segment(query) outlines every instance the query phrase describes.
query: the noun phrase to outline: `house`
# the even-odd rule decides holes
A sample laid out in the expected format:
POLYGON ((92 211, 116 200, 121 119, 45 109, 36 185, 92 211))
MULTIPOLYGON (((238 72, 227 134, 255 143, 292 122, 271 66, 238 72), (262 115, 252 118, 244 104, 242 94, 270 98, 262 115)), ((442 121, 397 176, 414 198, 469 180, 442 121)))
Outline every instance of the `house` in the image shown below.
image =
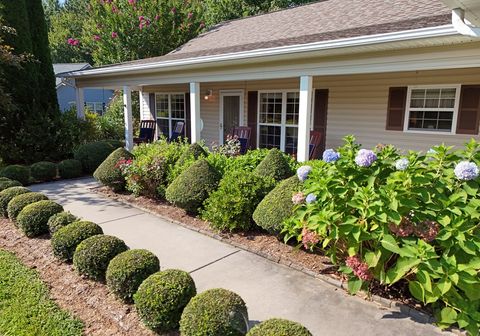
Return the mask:
MULTIPOLYGON (((100 88, 89 88, 84 91, 84 106, 88 108, 90 111, 102 114, 112 98, 115 90, 100 88)), ((71 107, 76 105, 76 94, 74 82, 71 79, 56 77, 56 86, 58 102, 62 112, 68 111, 71 107)), ((86 70, 92 68, 90 64, 86 63, 58 63, 53 64, 54 72, 56 75, 61 73, 86 70)))
POLYGON ((221 23, 167 55, 103 67, 75 71, 61 75, 75 80, 79 98, 86 87, 123 88, 125 104, 127 148, 132 147, 131 90, 139 90, 142 119, 155 119, 160 131, 169 134, 177 121, 185 121, 190 141, 221 142, 234 125, 250 126, 252 131, 251 147, 275 147, 290 153, 296 153, 299 161, 308 160, 310 130, 320 131, 323 148, 333 148, 341 144, 343 135, 354 134, 365 147, 372 147, 380 143, 391 143, 403 149, 425 150, 437 144, 461 145, 472 137, 478 138, 480 113, 480 27, 480 0, 327 0, 266 14, 221 23))

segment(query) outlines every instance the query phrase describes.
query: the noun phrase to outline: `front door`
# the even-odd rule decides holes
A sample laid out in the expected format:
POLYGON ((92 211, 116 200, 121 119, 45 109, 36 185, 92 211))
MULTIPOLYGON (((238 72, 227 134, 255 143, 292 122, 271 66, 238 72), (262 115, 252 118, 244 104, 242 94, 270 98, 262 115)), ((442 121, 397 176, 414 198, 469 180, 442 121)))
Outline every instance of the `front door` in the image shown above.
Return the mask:
POLYGON ((234 127, 243 126, 243 92, 237 91, 231 92, 221 92, 220 97, 220 132, 219 143, 223 144, 226 139, 228 135, 232 135, 234 127))

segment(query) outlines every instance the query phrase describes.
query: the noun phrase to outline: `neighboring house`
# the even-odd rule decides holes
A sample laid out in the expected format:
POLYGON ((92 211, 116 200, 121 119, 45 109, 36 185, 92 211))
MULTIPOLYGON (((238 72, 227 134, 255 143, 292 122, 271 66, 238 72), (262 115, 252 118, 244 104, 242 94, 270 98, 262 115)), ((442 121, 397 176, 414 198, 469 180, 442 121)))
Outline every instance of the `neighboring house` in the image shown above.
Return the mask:
MULTIPOLYGON (((84 96, 84 106, 90 110, 99 114, 103 114, 112 97, 113 97, 114 91, 110 89, 96 88, 85 89, 84 96)), ((75 83, 70 79, 56 77, 56 86, 58 102, 61 110, 63 112, 70 109, 71 107, 76 105, 76 100, 75 83)), ((86 63, 58 63, 53 65, 55 74, 63 73, 65 72, 80 71, 92 68, 90 64, 86 63)))
MULTIPOLYGON (((74 78, 81 97, 83 88, 93 86, 123 88, 127 119, 131 114, 131 90, 140 90, 142 119, 156 119, 160 131, 169 134, 177 121, 186 121, 188 135, 193 142, 203 139, 208 144, 214 141, 222 143, 226 134, 236 125, 248 125, 252 130, 252 147, 275 147, 290 153, 296 153, 300 162, 308 159, 310 130, 322 132, 322 149, 340 146, 345 135, 354 134, 360 143, 367 147, 389 143, 404 149, 426 150, 435 144, 461 145, 472 137, 478 138, 480 113, 480 29, 473 25, 480 26, 480 0, 327 0, 298 7, 219 24, 168 55, 103 67, 71 72, 61 76, 74 78)), ((132 146, 131 124, 127 122, 127 147, 132 146)))

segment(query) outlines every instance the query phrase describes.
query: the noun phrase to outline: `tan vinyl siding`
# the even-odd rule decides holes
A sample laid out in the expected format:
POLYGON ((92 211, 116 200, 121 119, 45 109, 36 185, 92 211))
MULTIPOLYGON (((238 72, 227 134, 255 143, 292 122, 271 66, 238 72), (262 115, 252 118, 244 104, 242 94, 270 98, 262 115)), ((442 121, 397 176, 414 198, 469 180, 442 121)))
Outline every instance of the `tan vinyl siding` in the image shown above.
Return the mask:
POLYGON ((454 135, 434 133, 430 134, 407 133, 400 131, 385 131, 389 87, 396 86, 451 84, 480 84, 480 68, 469 69, 392 73, 369 75, 318 77, 314 78, 314 88, 329 88, 329 101, 327 121, 327 148, 333 148, 342 144, 342 137, 348 134, 354 134, 359 142, 366 147, 372 147, 380 143, 385 144, 392 144, 404 150, 427 150, 434 145, 444 143, 448 145, 461 146, 472 137, 468 135, 454 135))
POLYGON ((141 120, 152 120, 153 118, 153 111, 150 111, 149 98, 149 93, 147 92, 142 92, 142 90, 139 94, 140 102, 139 101, 140 107, 140 116, 141 120))

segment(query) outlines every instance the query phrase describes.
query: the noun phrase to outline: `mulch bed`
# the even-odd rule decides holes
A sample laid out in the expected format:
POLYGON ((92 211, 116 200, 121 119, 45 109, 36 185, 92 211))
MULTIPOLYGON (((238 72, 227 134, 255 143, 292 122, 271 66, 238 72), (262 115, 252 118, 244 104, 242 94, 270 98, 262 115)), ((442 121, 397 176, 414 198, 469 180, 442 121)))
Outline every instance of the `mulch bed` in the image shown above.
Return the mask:
MULTIPOLYGON (((115 299, 104 284, 86 279, 78 275, 73 269, 72 265, 60 262, 53 255, 51 248, 50 241, 47 236, 31 239, 23 235, 10 220, 0 218, 0 247, 13 253, 27 266, 38 271, 41 278, 49 288, 51 297, 61 308, 70 312, 84 322, 85 326, 84 333, 88 335, 111 336, 132 336, 152 336, 156 334, 144 327, 137 314, 133 305, 127 305, 115 299)), ((167 336, 179 335, 177 333, 172 333, 167 336)))
MULTIPOLYGON (((233 233, 221 233, 210 228, 209 223, 198 218, 189 215, 183 210, 161 200, 156 200, 142 196, 138 197, 125 193, 116 193, 107 187, 96 187, 91 190, 106 197, 133 205, 176 222, 193 230, 202 232, 208 235, 265 257, 272 260, 312 275, 325 274, 334 279, 342 281, 347 280, 344 276, 337 272, 337 268, 332 265, 329 258, 318 253, 309 252, 298 247, 286 244, 266 232, 256 231, 233 233)), ((401 281, 392 286, 386 286, 373 282, 369 288, 372 294, 407 305, 415 309, 430 313, 431 311, 409 295, 407 283, 401 281)), ((365 299, 369 299, 369 295, 364 295, 365 299)))

